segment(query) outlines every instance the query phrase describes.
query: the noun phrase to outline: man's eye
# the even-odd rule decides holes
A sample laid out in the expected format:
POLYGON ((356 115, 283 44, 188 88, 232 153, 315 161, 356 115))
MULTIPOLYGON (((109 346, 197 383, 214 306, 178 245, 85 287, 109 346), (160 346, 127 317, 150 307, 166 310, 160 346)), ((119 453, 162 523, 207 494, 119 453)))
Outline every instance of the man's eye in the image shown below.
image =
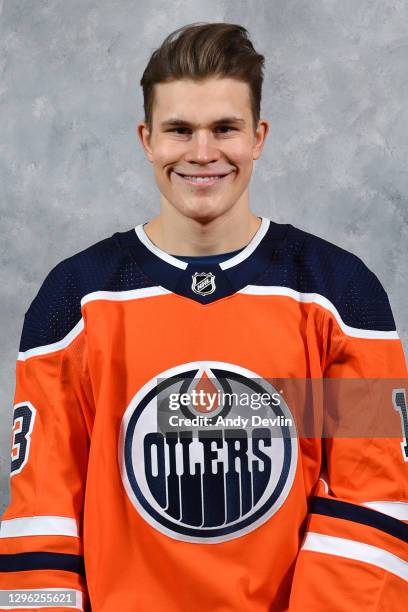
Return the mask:
MULTIPOLYGON (((186 130, 189 131, 189 128, 181 127, 177 127, 169 130, 169 132, 178 132, 183 131, 185 132, 186 130)), ((215 129, 218 130, 235 130, 235 128, 228 126, 219 126, 215 129)))
POLYGON ((218 130, 219 129, 234 130, 235 128, 228 126, 219 126, 218 130))
POLYGON ((171 132, 175 132, 181 130, 187 130, 188 128, 177 127, 169 130, 171 132))

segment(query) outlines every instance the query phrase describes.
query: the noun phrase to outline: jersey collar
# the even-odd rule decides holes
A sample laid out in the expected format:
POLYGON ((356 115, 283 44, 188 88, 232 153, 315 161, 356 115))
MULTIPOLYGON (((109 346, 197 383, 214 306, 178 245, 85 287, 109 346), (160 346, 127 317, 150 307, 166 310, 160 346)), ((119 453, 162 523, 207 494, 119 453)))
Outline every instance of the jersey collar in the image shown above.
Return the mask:
POLYGON ((154 283, 168 290, 203 304, 207 304, 235 293, 249 284, 253 283, 271 264, 275 249, 285 241, 290 224, 278 224, 265 217, 261 217, 261 223, 256 233, 244 249, 234 256, 219 263, 213 264, 188 263, 164 251, 158 247, 150 240, 141 223, 127 232, 118 233, 122 245, 130 250, 132 257, 143 271, 154 283))

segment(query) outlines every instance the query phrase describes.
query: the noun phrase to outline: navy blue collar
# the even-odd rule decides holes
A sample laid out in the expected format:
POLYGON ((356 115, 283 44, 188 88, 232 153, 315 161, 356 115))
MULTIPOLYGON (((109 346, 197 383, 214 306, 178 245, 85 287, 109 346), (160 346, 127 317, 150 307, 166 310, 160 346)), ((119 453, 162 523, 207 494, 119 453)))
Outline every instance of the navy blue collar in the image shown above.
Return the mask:
POLYGON ((159 285, 170 291, 197 301, 202 304, 207 304, 235 293, 246 286, 255 282, 256 278, 263 274, 272 263, 275 250, 285 242, 291 224, 278 224, 265 217, 261 217, 261 224, 256 233, 248 244, 237 254, 219 263, 189 263, 165 252, 151 242, 141 224, 130 230, 116 233, 123 248, 127 249, 137 264, 155 285, 159 285))
POLYGON ((225 253, 208 255, 196 256, 191 256, 171 255, 174 257, 191 264, 198 263, 208 264, 209 263, 219 263, 227 259, 231 258, 235 255, 242 251, 246 247, 242 247, 236 250, 225 253))

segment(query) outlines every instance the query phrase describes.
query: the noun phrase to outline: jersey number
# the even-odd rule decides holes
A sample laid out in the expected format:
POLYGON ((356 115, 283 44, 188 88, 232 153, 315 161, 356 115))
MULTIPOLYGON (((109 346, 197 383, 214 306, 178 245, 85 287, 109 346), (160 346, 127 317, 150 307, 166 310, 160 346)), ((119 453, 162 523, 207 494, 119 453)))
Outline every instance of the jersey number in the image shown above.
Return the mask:
POLYGON ((407 407, 406 394, 405 389, 393 389, 392 399, 394 407, 400 414, 402 424, 403 436, 403 440, 401 443, 402 453, 405 461, 408 461, 408 420, 407 407))
POLYGON ((11 457, 11 476, 17 474, 21 471, 28 460, 30 447, 31 435, 33 428, 36 413, 36 409, 29 401, 17 403, 14 408, 12 434, 11 457))

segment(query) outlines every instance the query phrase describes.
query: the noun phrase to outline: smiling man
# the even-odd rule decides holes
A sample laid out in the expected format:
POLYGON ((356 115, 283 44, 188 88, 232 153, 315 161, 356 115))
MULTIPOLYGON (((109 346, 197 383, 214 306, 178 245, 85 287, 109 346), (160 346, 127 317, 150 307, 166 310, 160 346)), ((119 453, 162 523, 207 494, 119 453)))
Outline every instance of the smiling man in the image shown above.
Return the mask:
POLYGON ((260 158, 269 123, 260 117, 263 57, 255 51, 243 26, 225 23, 188 25, 171 34, 153 54, 142 77, 145 118, 136 128, 147 158, 151 162, 160 195, 159 213, 153 219, 111 236, 59 263, 47 276, 25 316, 16 369, 11 458, 11 499, 0 528, 0 609, 32 609, 44 602, 54 610, 79 609, 97 612, 192 612, 270 612, 369 612, 405 610, 407 595, 408 527, 406 362, 386 293, 378 279, 357 256, 288 223, 280 224, 251 212, 248 191, 254 161, 260 158), (295 381, 335 382, 352 379, 364 393, 350 395, 353 385, 322 399, 319 385, 307 399, 294 386, 295 381), (379 403, 370 391, 369 380, 391 381, 379 403), (350 422, 350 415, 357 417, 343 436, 333 434, 350 422))
POLYGON ((260 119, 255 126, 251 110, 250 90, 247 83, 218 75, 197 81, 186 79, 156 84, 154 110, 150 128, 143 122, 138 127, 139 134, 149 160, 153 163, 156 181, 160 190, 160 214, 143 227, 153 242, 167 251, 188 255, 200 255, 226 252, 246 245, 259 228, 260 219, 250 211, 248 187, 253 168, 253 162, 260 156, 268 129, 268 122, 260 119))

